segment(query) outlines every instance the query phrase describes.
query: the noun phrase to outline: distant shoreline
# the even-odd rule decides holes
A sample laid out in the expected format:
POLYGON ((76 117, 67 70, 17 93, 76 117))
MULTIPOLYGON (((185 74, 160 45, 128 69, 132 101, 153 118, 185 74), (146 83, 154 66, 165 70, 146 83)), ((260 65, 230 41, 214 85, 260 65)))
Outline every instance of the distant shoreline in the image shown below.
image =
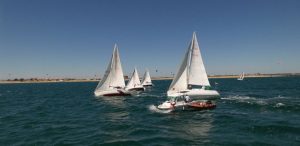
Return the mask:
MULTIPOLYGON (((23 81, 15 80, 4 80, 0 81, 0 84, 10 84, 27 83, 59 83, 78 82, 98 82, 101 80, 91 79, 35 79, 37 80, 24 79, 23 81)), ((277 77, 289 77, 300 76, 300 74, 261 74, 257 75, 245 75, 245 78, 260 78, 277 77)), ((240 76, 238 75, 215 75, 213 76, 208 76, 209 79, 216 79, 237 78, 240 76)), ((171 80, 174 78, 172 77, 152 77, 152 80, 171 80)))

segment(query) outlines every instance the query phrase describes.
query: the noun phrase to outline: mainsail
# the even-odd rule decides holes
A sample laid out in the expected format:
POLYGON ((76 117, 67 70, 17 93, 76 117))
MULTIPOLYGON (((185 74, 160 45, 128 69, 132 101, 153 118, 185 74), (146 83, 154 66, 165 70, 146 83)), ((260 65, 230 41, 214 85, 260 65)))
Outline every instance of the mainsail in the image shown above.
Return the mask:
POLYGON ((133 73, 132 76, 128 82, 126 86, 126 88, 130 89, 133 88, 138 85, 142 85, 141 84, 138 74, 137 69, 135 68, 133 73))
POLYGON ((123 73, 122 67, 119 54, 118 48, 116 44, 115 44, 113 52, 110 63, 109 64, 104 75, 104 76, 97 86, 95 90, 96 91, 102 90, 106 90, 113 87, 125 87, 125 83, 123 73))
POLYGON ((210 85, 205 68, 203 62, 200 50, 195 32, 194 31, 192 41, 190 45, 190 49, 189 49, 191 52, 190 62, 188 76, 188 84, 194 85, 209 86, 211 86, 210 85))
POLYGON ((180 91, 185 90, 187 89, 189 84, 192 85, 210 86, 208 79, 203 62, 201 55, 200 50, 195 32, 194 31, 192 40, 190 44, 183 60, 180 67, 173 80, 169 88, 169 91, 180 91))
POLYGON ((147 69, 143 77, 142 81, 142 85, 147 85, 152 84, 151 78, 148 70, 147 69))

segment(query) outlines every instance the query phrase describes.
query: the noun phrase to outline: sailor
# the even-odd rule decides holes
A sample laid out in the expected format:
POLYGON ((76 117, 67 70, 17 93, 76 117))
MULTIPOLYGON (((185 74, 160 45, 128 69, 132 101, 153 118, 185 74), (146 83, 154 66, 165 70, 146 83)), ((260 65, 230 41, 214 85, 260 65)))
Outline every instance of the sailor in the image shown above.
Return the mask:
POLYGON ((175 109, 175 107, 176 101, 171 101, 171 103, 170 103, 172 108, 175 109))
POLYGON ((184 99, 185 97, 184 101, 185 99, 185 102, 189 102, 190 101, 190 97, 187 95, 185 95, 184 99))

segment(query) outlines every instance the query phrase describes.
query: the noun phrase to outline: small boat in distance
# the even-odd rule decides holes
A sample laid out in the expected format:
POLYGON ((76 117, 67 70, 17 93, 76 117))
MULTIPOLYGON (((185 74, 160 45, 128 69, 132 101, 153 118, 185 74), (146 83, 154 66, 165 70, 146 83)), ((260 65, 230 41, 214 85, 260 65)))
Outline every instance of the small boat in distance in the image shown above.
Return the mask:
POLYGON ((216 90, 212 90, 208 79, 201 55, 200 50, 195 32, 194 31, 192 39, 186 53, 185 52, 184 58, 179 69, 174 77, 172 82, 167 92, 167 96, 170 97, 175 97, 188 95, 192 98, 203 100, 203 99, 207 99, 209 100, 214 99, 219 96, 219 94, 216 90))
POLYGON ((242 73, 237 80, 244 80, 244 76, 245 76, 243 71, 242 73))
POLYGON ((130 91, 144 91, 145 89, 141 83, 139 77, 138 73, 136 68, 135 68, 132 75, 125 88, 125 90, 130 91))
POLYGON ((99 82, 94 92, 95 95, 98 96, 126 96, 131 95, 129 92, 124 89, 125 85, 125 81, 124 79, 122 67, 118 49, 117 45, 115 44, 112 56, 109 64, 105 73, 103 77, 99 82))
POLYGON ((152 83, 150 75, 148 69, 146 69, 146 71, 144 75, 142 80, 142 84, 144 87, 148 86, 152 86, 152 83))

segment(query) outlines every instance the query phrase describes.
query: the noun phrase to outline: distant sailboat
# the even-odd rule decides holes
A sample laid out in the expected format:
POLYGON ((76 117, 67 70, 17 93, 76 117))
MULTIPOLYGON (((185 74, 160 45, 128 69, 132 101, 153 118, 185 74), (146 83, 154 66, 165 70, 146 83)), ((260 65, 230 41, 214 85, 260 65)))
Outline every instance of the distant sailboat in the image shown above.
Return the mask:
POLYGON ((143 77, 142 81, 142 85, 145 86, 152 86, 152 83, 150 75, 148 70, 147 69, 143 77))
POLYGON ((130 93, 128 91, 124 90, 125 84, 123 73, 122 69, 121 62, 117 45, 115 44, 112 56, 110 62, 104 75, 102 79, 97 86, 94 92, 95 95, 98 96, 123 96, 130 95, 130 93))
POLYGON ((184 95, 187 95, 191 97, 196 97, 200 99, 202 99, 207 98, 205 99, 213 98, 220 95, 217 91, 213 90, 210 89, 210 85, 205 68, 203 62, 201 55, 200 50, 195 32, 194 31, 192 40, 184 57, 184 59, 168 90, 167 95, 171 97, 176 97, 184 95), (201 88, 195 88, 195 86, 201 86, 201 88))
POLYGON ((130 91, 143 91, 145 90, 143 86, 140 81, 138 73, 136 68, 135 68, 133 73, 125 88, 125 90, 130 91))
POLYGON ((237 80, 244 80, 244 78, 245 76, 243 71, 242 73, 237 80))

